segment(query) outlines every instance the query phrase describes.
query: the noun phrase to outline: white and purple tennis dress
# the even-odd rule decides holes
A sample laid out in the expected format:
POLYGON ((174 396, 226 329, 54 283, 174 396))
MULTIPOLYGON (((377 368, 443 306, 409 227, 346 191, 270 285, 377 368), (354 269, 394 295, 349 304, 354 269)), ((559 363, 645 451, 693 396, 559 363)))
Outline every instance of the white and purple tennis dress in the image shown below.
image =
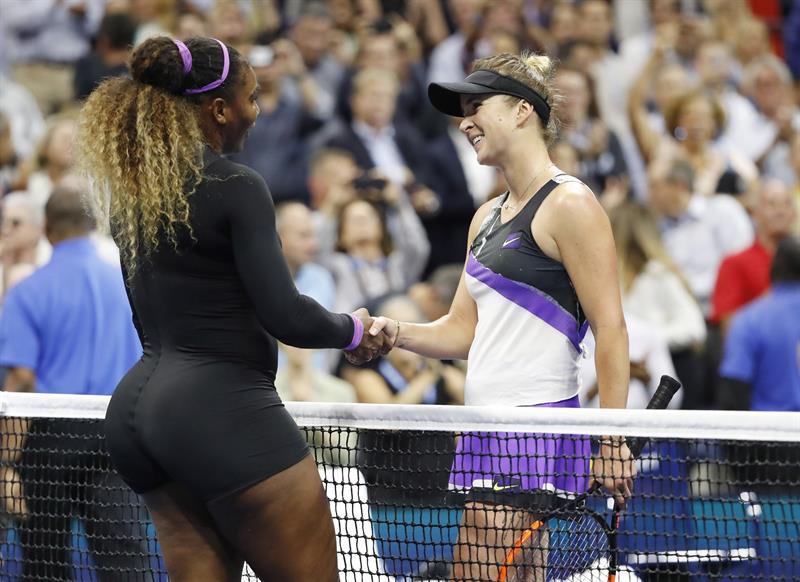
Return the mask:
MULTIPOLYGON (((547 256, 536 243, 531 232, 532 219, 545 199, 560 183, 578 179, 560 174, 547 182, 509 222, 501 223, 500 212, 509 194, 500 197, 481 227, 470 248, 466 271, 467 288, 477 305, 478 321, 469 354, 465 391, 465 405, 485 405, 579 407, 579 359, 582 353, 581 342, 588 326, 574 288, 563 264, 547 256)), ((586 491, 588 484, 590 443, 587 437, 532 433, 509 433, 484 432, 461 434, 449 480, 450 488, 458 490, 491 489, 495 491, 527 491, 541 490, 562 494, 586 491)))

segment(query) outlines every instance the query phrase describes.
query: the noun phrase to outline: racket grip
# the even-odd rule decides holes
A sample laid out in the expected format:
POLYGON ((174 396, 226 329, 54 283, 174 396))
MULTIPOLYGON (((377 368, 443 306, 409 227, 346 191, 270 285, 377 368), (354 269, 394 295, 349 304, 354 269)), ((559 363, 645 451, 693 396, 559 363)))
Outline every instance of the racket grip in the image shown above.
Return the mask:
MULTIPOLYGON (((675 379, 667 375, 663 375, 660 380, 658 387, 646 408, 649 409, 665 409, 669 404, 672 398, 681 387, 681 384, 675 379)), ((626 442, 633 458, 638 458, 641 452, 648 440, 646 437, 627 437, 626 442)))

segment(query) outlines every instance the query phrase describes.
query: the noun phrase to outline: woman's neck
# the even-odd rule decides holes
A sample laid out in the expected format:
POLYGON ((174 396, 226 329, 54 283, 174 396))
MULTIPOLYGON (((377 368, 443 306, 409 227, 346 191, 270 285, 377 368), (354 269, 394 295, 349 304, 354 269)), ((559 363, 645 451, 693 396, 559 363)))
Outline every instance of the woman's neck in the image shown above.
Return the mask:
POLYGON ((553 165, 546 150, 542 143, 542 147, 533 148, 533 152, 522 147, 516 148, 510 152, 505 163, 501 164, 500 168, 507 182, 510 192, 509 200, 519 201, 526 197, 536 185, 547 174, 546 170, 553 165))
POLYGON ((348 254, 355 257, 371 261, 380 259, 385 257, 379 244, 372 242, 361 242, 355 244, 348 250, 348 254))

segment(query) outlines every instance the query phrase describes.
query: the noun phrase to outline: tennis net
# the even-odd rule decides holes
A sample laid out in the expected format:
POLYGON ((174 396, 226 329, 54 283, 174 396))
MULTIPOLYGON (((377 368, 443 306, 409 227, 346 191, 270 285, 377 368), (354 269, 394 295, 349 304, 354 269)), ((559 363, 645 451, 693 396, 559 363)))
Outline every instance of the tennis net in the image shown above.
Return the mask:
MULTIPOLYGON (((800 571, 800 414, 774 413, 455 407, 286 403, 312 447, 330 503, 336 531, 340 580, 359 581, 442 580, 607 580, 615 568, 617 581, 658 580, 799 580, 800 571), (638 460, 633 494, 614 529, 612 503, 603 493, 579 499, 591 480, 588 459, 598 451, 598 440, 620 435, 648 439, 638 460)), ((0 394, 0 580, 167 581, 166 572, 145 506, 116 476, 105 449, 101 425, 108 399, 103 397, 0 394)), ((246 565, 241 580, 258 580, 246 565)))

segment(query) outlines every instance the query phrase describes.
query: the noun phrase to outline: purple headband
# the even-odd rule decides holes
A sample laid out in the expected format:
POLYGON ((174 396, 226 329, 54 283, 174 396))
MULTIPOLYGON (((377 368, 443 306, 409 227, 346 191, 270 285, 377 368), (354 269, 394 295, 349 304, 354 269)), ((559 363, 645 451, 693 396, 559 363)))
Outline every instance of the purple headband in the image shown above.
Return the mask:
MULTIPOLYGON (((220 77, 216 80, 202 87, 194 89, 188 89, 184 91, 185 96, 207 92, 217 88, 225 81, 228 75, 230 62, 228 49, 224 43, 214 37, 214 41, 218 42, 221 47, 223 55, 223 69, 220 77)), ((184 75, 186 72, 186 60, 183 56, 183 52, 181 51, 182 58, 184 58, 184 75)), ((190 58, 189 64, 191 69, 191 56, 190 58)))
POLYGON ((179 51, 184 66, 183 71, 184 76, 190 72, 192 67, 192 56, 190 51, 186 44, 179 40, 172 40, 176 45, 179 51))

